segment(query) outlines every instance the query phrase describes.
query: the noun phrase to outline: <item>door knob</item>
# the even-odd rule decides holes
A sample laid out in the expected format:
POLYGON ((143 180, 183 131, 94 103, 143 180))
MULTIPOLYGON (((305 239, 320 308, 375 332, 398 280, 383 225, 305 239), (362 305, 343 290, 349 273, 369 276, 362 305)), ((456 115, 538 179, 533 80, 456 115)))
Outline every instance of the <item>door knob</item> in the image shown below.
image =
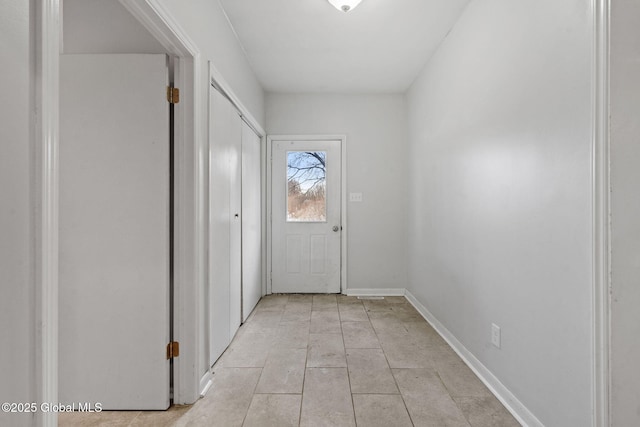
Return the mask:
POLYGON ((334 225, 332 229, 334 232, 338 232, 340 229, 340 227, 336 225, 335 226, 334 225))

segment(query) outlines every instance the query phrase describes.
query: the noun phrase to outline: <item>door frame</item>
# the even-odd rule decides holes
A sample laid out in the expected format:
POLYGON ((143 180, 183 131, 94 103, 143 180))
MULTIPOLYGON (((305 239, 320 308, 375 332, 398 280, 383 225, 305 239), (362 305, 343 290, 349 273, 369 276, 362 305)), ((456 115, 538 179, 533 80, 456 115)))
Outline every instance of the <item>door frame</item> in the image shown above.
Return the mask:
POLYGON ((341 208, 340 217, 342 229, 341 237, 340 282, 340 294, 346 294, 348 289, 347 277, 348 239, 347 204, 347 140, 346 135, 282 135, 268 135, 266 147, 267 156, 266 161, 266 190, 265 195, 267 211, 267 225, 266 230, 267 252, 266 263, 267 269, 265 278, 266 288, 266 294, 272 294, 272 282, 271 278, 272 268, 272 244, 273 240, 272 231, 272 160, 273 141, 304 141, 308 142, 321 141, 340 141, 341 163, 341 208))
POLYGON ((180 342, 181 352, 179 357, 173 359, 173 402, 179 404, 195 402, 199 396, 197 385, 200 379, 197 364, 199 347, 198 334, 200 328, 198 307, 199 285, 205 280, 206 262, 206 239, 203 232, 206 207, 202 201, 206 185, 206 170, 201 160, 205 142, 201 123, 204 107, 201 97, 201 66, 199 50, 159 0, 118 0, 129 11, 175 59, 174 64, 174 86, 180 88, 183 102, 174 105, 174 198, 173 277, 173 340, 180 342))
MULTIPOLYGON (((183 343, 180 358, 174 359, 173 392, 174 403, 193 403, 199 398, 197 361, 199 348, 198 335, 199 328, 197 307, 199 283, 204 282, 206 271, 204 226, 206 215, 205 197, 206 185, 205 140, 201 122, 205 110, 202 102, 200 52, 159 0, 119 0, 176 60, 174 84, 182 89, 182 99, 192 101, 177 104, 175 110, 175 149, 174 172, 175 181, 174 282, 174 339, 183 343)), ((59 136, 59 58, 61 51, 61 36, 62 0, 40 0, 35 3, 36 59, 35 104, 40 113, 36 125, 34 153, 35 164, 32 190, 35 202, 34 227, 36 239, 34 269, 36 302, 35 315, 39 330, 35 337, 35 400, 39 402, 58 402, 58 235, 59 165, 58 158, 59 136)), ((36 413, 36 426, 56 426, 58 417, 55 411, 36 413)))
POLYGON ((592 230, 592 275, 591 292, 592 296, 591 365, 592 380, 591 395, 593 427, 609 426, 613 419, 610 411, 611 391, 612 387, 610 362, 611 352, 611 246, 610 171, 610 74, 609 69, 611 0, 591 0, 592 31, 591 76, 592 141, 591 184, 592 230))

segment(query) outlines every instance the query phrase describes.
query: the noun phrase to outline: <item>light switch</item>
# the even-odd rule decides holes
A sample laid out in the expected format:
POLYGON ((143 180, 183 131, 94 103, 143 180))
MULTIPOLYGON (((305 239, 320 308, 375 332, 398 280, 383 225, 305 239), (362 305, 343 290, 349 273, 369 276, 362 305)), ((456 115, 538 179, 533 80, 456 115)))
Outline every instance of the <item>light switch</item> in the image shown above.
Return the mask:
POLYGON ((363 201, 363 197, 362 193, 350 193, 350 197, 349 198, 350 202, 361 202, 363 201))

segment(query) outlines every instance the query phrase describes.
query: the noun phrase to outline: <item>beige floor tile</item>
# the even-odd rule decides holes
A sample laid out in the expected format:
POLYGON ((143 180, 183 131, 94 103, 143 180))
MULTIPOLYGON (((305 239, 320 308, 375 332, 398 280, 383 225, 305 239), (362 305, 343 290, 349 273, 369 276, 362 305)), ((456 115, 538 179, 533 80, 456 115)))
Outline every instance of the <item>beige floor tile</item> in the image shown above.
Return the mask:
POLYGON ((286 305, 285 310, 299 311, 304 310, 312 310, 312 304, 313 300, 312 296, 300 296, 292 295, 286 305))
POLYGON ((336 334, 310 334, 307 361, 307 367, 347 367, 346 358, 342 335, 336 334))
MULTIPOLYGON (((280 323, 280 319, 276 322, 271 323, 260 324, 259 321, 255 322, 250 322, 248 321, 240 327, 240 329, 236 333, 234 339, 242 337, 245 334, 253 334, 267 336, 275 334, 280 323)), ((284 313, 276 313, 281 315, 284 313)))
POLYGON ((256 307, 258 311, 282 311, 287 304, 289 299, 289 295, 280 295, 276 294, 266 296, 261 299, 256 307))
POLYGON ((310 329, 310 323, 308 322, 281 322, 272 346, 274 348, 293 348, 306 349, 308 345, 310 329))
POLYGON ((345 348, 380 348, 380 344, 376 335, 370 322, 366 321, 367 322, 342 322, 342 329, 345 348))
POLYGON ((404 427, 402 426, 412 427, 413 425, 400 395, 363 394, 353 395, 354 410, 358 427, 404 427))
POLYGON ((434 368, 434 369, 438 370, 443 367, 462 363, 465 364, 462 360, 452 348, 445 344, 441 346, 434 346, 429 349, 429 357, 434 368))
POLYGON ((381 349, 351 349, 346 351, 348 369, 352 394, 353 393, 386 394, 397 394, 399 393, 396 383, 383 352, 381 349))
POLYGON ((366 312, 370 319, 389 319, 398 320, 396 314, 397 314, 393 309, 393 305, 389 305, 389 310, 369 310, 365 307, 366 312))
POLYGON ((424 319, 414 307, 410 304, 396 304, 388 303, 394 313, 401 313, 415 315, 419 316, 419 319, 426 322, 424 319))
POLYGON ((256 389, 256 393, 267 393, 271 394, 280 393, 296 394, 302 393, 307 353, 307 349, 272 349, 267 359, 256 389))
POLYGON ((288 304, 295 303, 312 303, 313 298, 314 294, 290 294, 289 297, 288 304))
POLYGON ((287 307, 283 313, 281 320, 281 322, 309 322, 311 317, 311 308, 309 303, 309 307, 307 308, 301 306, 297 306, 293 308, 287 307))
POLYGON ((310 312, 312 309, 313 296, 309 295, 291 295, 285 307, 285 312, 310 312))
POLYGON ((237 334, 228 348, 249 348, 260 347, 268 350, 271 346, 278 333, 278 328, 270 329, 266 331, 258 332, 254 332, 250 329, 245 328, 245 330, 243 325, 242 332, 237 334))
POLYGON ((313 295, 313 303, 312 308, 315 312, 315 310, 337 310, 337 299, 336 295, 331 294, 329 295, 313 295))
POLYGON ((415 345, 417 340, 413 337, 405 330, 404 333, 377 332, 376 334, 380 343, 383 347, 387 346, 406 345, 415 345))
POLYGON ((492 394, 467 365, 462 362, 458 363, 444 364, 436 368, 438 374, 451 396, 456 397, 480 397, 491 396, 492 394))
POLYGON ((142 411, 129 425, 129 427, 146 427, 150 426, 159 427, 168 427, 172 426, 192 408, 192 405, 174 405, 166 411, 142 411))
POLYGON ((428 369, 393 369, 392 371, 412 420, 415 426, 436 427, 470 427, 462 412, 450 396, 435 371, 428 369))
POLYGON ((393 312, 368 312, 369 319, 376 333, 381 334, 390 334, 394 335, 401 334, 407 334, 407 330, 402 321, 396 318, 393 312))
POLYGON ((141 413, 138 411, 104 411, 97 413, 80 412, 66 413, 60 413, 58 417, 58 425, 61 427, 87 427, 91 426, 104 427, 114 427, 127 426, 141 413))
POLYGON ((361 304, 339 304, 339 311, 340 319, 342 322, 349 321, 369 321, 369 318, 364 308, 361 304))
POLYGON ((182 417, 176 423, 176 427, 189 426, 211 426, 230 427, 241 426, 246 415, 250 404, 253 398, 253 394, 262 370, 253 368, 224 368, 216 371, 211 388, 205 397, 200 400, 182 417))
POLYGON ((252 348, 241 346, 243 347, 231 347, 227 349, 215 364, 214 368, 263 368, 269 352, 269 348, 263 348, 259 346, 252 348))
POLYGON ((384 299, 363 299, 362 301, 365 308, 367 312, 378 312, 376 311, 388 312, 392 311, 392 306, 384 299))
POLYGON ((437 344, 437 338, 432 338, 427 336, 417 335, 412 333, 404 334, 395 334, 379 333, 377 336, 382 348, 388 353, 388 357, 393 361, 392 367, 401 368, 429 368, 434 367, 433 358, 441 359, 443 364, 447 361, 461 361, 453 351, 453 358, 450 353, 441 351, 447 346, 437 344), (408 363, 411 365, 401 366, 398 364, 408 363))
POLYGON ((236 336, 231 344, 216 363, 216 367, 263 367, 267 356, 277 337, 277 329, 270 329, 269 331, 263 332, 254 332, 247 330, 236 336))
POLYGON ((346 368, 307 368, 302 403, 300 426, 305 427, 330 426, 350 427, 355 426, 355 421, 347 371, 346 368))
POLYGON ((351 305, 362 305, 362 300, 358 299, 358 297, 354 296, 350 296, 344 295, 340 294, 342 295, 337 295, 337 300, 338 304, 351 305))
POLYGON ((381 344, 388 361, 391 368, 431 368, 432 364, 426 352, 414 343, 396 343, 390 344, 381 340, 381 344))
POLYGON ((248 411, 243 427, 297 427, 299 423, 302 395, 298 394, 255 394, 248 411))
MULTIPOLYGON (((434 330, 430 326, 424 322, 403 322, 401 328, 397 327, 394 333, 389 330, 389 326, 398 324, 394 322, 388 322, 388 324, 382 327, 377 327, 376 332, 379 340, 382 345, 398 345, 407 344, 414 345, 420 348, 425 352, 429 353, 434 349, 441 347, 449 348, 443 338, 434 330)), ((372 320, 373 324, 380 320, 372 320)))
POLYGON ((488 396, 486 397, 458 397, 454 399, 471 425, 473 427, 518 427, 521 425, 517 421, 494 396, 488 396))
POLYGON ((317 311, 313 310, 311 314, 311 320, 310 333, 329 333, 340 334, 342 333, 338 311, 317 311))
POLYGON ((281 320, 283 315, 284 309, 283 310, 273 311, 268 310, 264 311, 257 311, 251 315, 251 318, 246 321, 245 327, 249 329, 253 332, 265 332, 266 330, 273 329, 277 328, 281 320))
POLYGON ((412 321, 404 322, 403 324, 412 340, 417 344, 424 347, 441 346, 447 346, 446 342, 425 320, 420 320, 418 321, 412 321))
POLYGON ((393 312, 397 319, 404 321, 421 321, 426 323, 421 315, 411 305, 407 304, 390 304, 391 310, 393 312))

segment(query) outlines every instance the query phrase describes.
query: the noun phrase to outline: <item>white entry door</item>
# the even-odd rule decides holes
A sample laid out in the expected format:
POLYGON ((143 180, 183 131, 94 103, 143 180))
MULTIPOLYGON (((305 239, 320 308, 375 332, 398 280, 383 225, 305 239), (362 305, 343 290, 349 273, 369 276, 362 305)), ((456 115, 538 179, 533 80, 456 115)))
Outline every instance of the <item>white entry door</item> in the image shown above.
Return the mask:
POLYGON ((272 293, 340 293, 341 247, 342 226, 341 221, 341 141, 273 141, 272 146, 272 293))
POLYGON ((59 402, 65 404, 82 402, 101 403, 104 409, 125 410, 163 410, 168 408, 170 379, 166 350, 169 339, 169 190, 169 105, 166 98, 168 73, 166 55, 62 55, 60 59, 60 207, 59 349, 59 402))

